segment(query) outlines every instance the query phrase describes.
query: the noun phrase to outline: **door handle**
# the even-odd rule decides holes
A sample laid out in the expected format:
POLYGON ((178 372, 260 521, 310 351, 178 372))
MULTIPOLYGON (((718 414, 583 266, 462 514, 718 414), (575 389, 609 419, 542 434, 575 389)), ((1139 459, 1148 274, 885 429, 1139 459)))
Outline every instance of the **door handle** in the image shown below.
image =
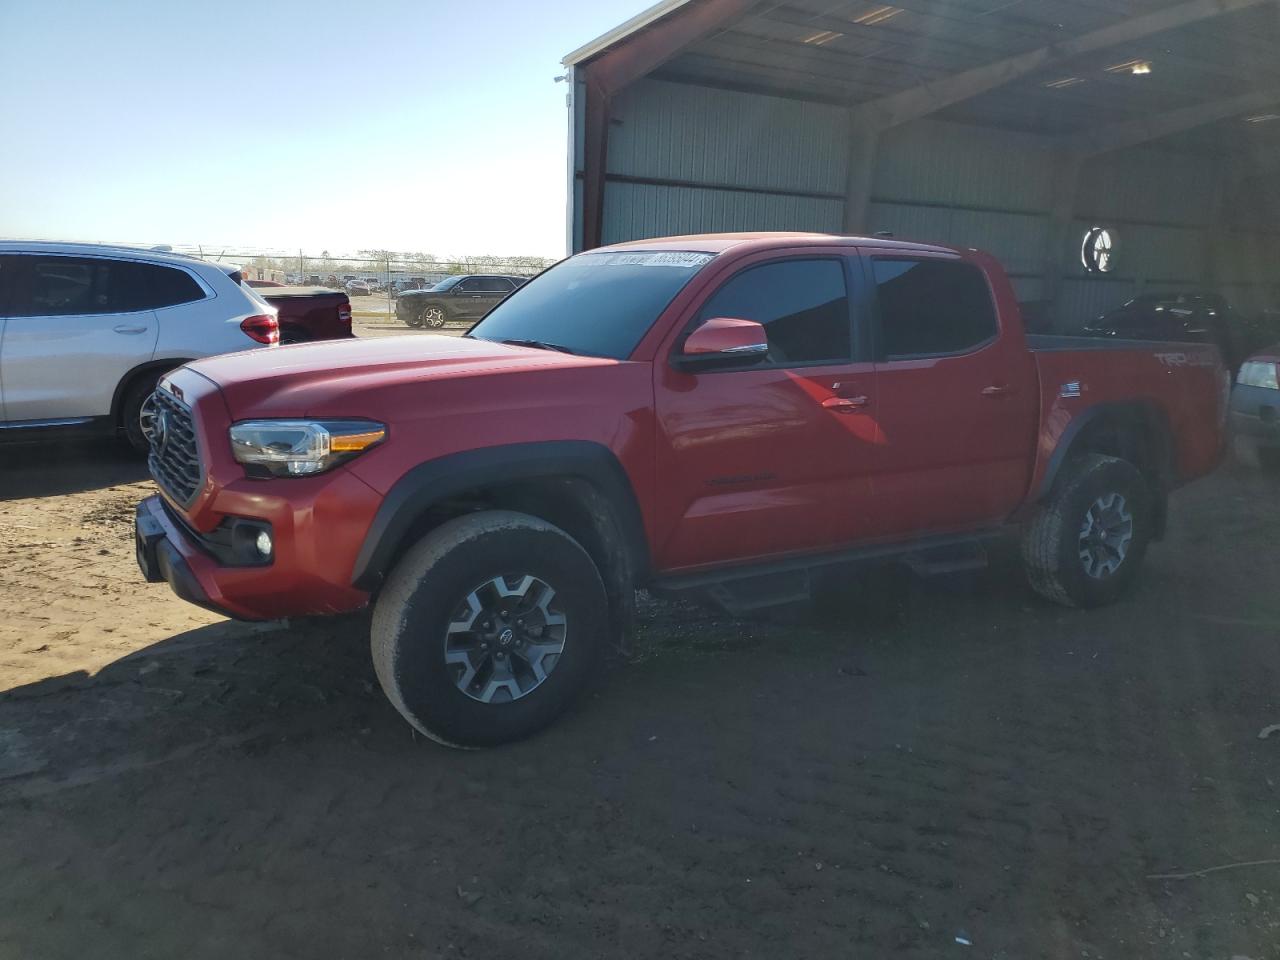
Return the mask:
POLYGON ((113 328, 116 333, 133 335, 145 333, 149 328, 146 326, 118 325, 113 328))
POLYGON ((990 398, 999 398, 1007 396, 1013 392, 1011 387, 1004 385, 992 385, 981 389, 981 395, 990 398))
POLYGON ((832 397, 822 400, 822 407, 837 413, 855 413, 865 408, 869 403, 869 398, 865 396, 857 396, 855 397, 832 397))

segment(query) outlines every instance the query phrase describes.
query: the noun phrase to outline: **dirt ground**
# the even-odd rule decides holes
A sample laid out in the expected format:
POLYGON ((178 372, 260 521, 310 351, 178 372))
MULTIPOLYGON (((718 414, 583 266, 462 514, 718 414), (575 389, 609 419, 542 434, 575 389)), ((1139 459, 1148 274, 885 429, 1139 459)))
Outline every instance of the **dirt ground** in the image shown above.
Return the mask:
POLYGON ((1072 612, 1032 600, 1001 552, 988 574, 925 582, 885 576, 851 593, 839 620, 734 622, 691 607, 646 603, 633 662, 614 664, 579 709, 533 741, 486 752, 452 752, 414 737, 375 687, 363 618, 248 627, 179 603, 164 586, 141 583, 131 554, 131 507, 150 488, 139 465, 107 445, 0 451, 0 958, 734 957, 1181 958, 1280 958, 1280 735, 1258 737, 1280 718, 1280 485, 1258 474, 1229 470, 1176 496, 1168 541, 1154 549, 1135 595, 1106 611, 1072 612))

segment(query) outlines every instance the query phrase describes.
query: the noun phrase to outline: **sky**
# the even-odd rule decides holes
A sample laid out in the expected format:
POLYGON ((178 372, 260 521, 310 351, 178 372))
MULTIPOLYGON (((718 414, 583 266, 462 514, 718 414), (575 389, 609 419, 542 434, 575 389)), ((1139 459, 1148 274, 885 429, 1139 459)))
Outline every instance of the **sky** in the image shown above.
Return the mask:
POLYGON ((314 0, 0 0, 0 112, 5 132, 0 158, 0 237, 142 243, 340 253, 372 248, 437 253, 559 256, 565 254, 566 84, 554 82, 565 55, 646 8, 653 0, 386 0, 368 4, 314 0))

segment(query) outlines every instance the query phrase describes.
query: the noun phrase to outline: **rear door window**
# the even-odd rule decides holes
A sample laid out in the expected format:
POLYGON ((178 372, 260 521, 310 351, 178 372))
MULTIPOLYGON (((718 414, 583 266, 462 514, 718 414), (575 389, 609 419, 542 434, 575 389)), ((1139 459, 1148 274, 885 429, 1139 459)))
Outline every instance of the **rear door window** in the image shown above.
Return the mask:
POLYGON ((879 355, 886 360, 895 360, 955 355, 973 351, 995 338, 998 332, 995 308, 985 277, 975 266, 961 261, 926 259, 874 258, 872 264, 877 297, 879 355))
POLYGON ((748 268, 732 277, 709 298, 698 315, 698 323, 717 318, 747 319, 765 326, 769 347, 767 362, 783 366, 812 363, 849 361, 851 357, 851 318, 845 272, 842 261, 833 258, 785 260, 748 268))

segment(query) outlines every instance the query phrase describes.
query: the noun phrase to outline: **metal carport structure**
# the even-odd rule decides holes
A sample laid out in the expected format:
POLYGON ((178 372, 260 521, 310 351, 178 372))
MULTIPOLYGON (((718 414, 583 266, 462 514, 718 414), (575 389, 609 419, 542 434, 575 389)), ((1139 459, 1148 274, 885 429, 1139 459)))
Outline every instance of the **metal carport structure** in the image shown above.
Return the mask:
POLYGON ((639 237, 719 230, 787 229, 896 235, 988 249, 1004 260, 1024 301, 1035 302, 1064 328, 1142 292, 1212 286, 1249 311, 1273 303, 1279 284, 1276 172, 1280 170, 1280 5, 1274 0, 923 0, 666 0, 565 58, 571 80, 568 239, 572 251, 639 237), (1087 273, 1080 261, 1081 239, 1092 225, 1105 225, 1119 239, 1112 273, 1087 273))

